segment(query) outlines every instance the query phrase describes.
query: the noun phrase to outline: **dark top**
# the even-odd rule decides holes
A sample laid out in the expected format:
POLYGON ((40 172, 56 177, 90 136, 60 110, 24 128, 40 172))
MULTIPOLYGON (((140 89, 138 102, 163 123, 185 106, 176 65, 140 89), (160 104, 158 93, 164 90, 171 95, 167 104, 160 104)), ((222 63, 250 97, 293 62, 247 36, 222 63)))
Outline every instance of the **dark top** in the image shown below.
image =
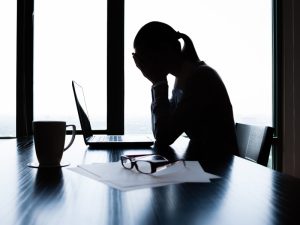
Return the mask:
POLYGON ((235 127, 232 106, 226 88, 216 71, 203 62, 199 62, 199 66, 190 76, 184 90, 174 89, 171 100, 168 99, 168 84, 163 82, 157 85, 152 86, 152 103, 151 107, 152 115, 152 127, 154 136, 157 144, 172 144, 184 131, 192 142, 196 142, 198 147, 198 151, 209 153, 213 153, 218 152, 218 154, 227 153, 238 155, 235 127))

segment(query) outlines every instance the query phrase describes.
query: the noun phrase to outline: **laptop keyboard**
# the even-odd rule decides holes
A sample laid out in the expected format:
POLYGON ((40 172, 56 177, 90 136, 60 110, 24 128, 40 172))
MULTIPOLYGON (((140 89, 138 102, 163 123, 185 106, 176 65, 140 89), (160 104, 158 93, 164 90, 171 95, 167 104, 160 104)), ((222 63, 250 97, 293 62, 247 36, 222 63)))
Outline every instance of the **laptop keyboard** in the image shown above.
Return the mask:
POLYGON ((106 137, 109 139, 107 140, 117 142, 122 140, 121 136, 117 135, 111 135, 106 137))
POLYGON ((102 136, 94 136, 90 139, 93 141, 98 140, 96 141, 103 142, 118 142, 122 141, 122 136, 120 135, 104 135, 102 136))

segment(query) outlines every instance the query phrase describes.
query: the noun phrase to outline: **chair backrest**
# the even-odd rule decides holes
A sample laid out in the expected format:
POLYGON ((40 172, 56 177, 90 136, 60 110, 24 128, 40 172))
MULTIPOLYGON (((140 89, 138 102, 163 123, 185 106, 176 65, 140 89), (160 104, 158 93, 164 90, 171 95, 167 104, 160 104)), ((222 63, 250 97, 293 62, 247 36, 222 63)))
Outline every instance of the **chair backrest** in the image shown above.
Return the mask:
POLYGON ((238 123, 236 123, 236 132, 239 151, 240 156, 249 160, 254 161, 260 165, 267 166, 271 147, 273 138, 274 128, 266 126, 260 126, 238 123))

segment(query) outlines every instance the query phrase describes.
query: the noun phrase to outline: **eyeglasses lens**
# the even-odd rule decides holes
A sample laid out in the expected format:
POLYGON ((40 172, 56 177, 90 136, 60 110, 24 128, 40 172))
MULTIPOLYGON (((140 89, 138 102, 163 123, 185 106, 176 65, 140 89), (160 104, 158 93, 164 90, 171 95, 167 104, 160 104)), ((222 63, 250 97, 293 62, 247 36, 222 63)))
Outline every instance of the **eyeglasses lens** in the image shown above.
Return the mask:
POLYGON ((151 163, 146 161, 142 161, 142 160, 140 161, 136 161, 136 166, 137 164, 138 169, 141 173, 145 173, 148 174, 152 172, 151 167, 151 163))
POLYGON ((130 159, 124 158, 122 158, 122 164, 125 168, 130 169, 132 168, 132 165, 130 159))

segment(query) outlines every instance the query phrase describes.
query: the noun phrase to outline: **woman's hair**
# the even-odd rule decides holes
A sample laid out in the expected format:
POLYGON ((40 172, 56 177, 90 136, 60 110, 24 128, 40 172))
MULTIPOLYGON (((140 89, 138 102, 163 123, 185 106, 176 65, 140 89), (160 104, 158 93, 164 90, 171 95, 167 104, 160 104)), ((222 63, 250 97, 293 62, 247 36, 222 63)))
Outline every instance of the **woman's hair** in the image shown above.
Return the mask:
POLYGON ((200 60, 197 54, 193 43, 191 39, 185 34, 178 32, 179 39, 180 38, 182 38, 184 42, 184 45, 182 51, 183 57, 190 61, 200 61, 200 60))
POLYGON ((161 22, 154 21, 148 23, 141 28, 138 32, 134 40, 134 48, 138 47, 144 49, 148 49, 152 51, 161 51, 167 48, 171 48, 180 53, 181 51, 182 56, 186 59, 190 61, 199 61, 199 59, 195 49, 193 43, 189 37, 183 33, 177 32, 169 25, 161 22), (182 49, 179 40, 181 37, 184 41, 184 45, 182 49))

